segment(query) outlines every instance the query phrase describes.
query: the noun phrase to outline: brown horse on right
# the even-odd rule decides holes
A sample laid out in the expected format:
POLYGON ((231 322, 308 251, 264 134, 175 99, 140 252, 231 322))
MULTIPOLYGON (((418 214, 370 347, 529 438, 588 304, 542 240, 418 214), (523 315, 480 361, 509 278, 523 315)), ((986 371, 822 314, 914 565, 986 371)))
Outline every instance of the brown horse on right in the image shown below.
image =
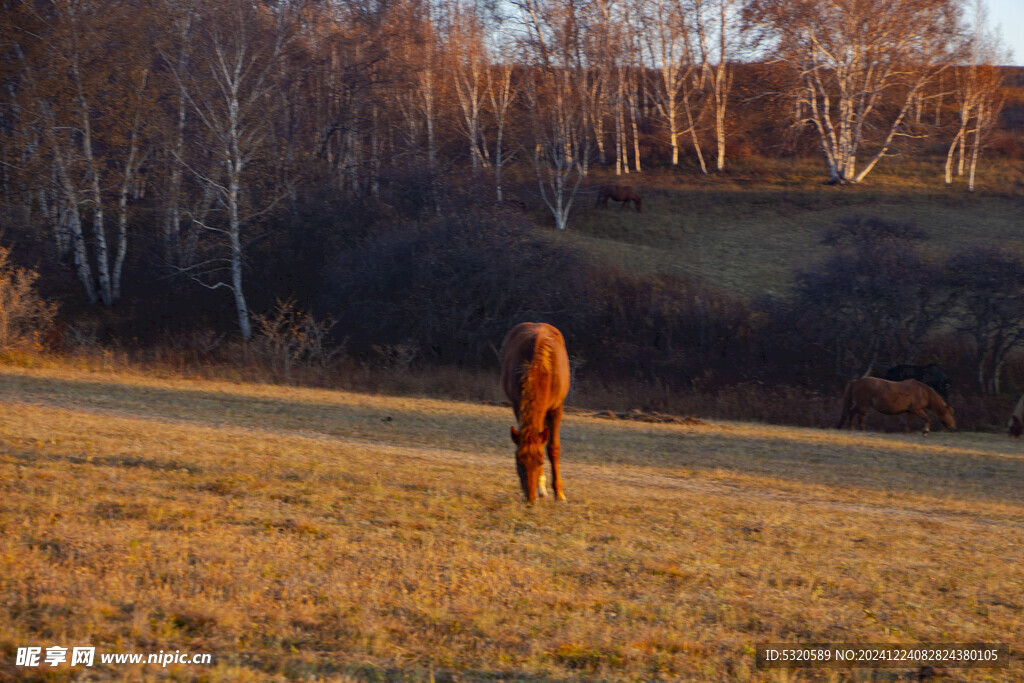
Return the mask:
POLYGON ((608 198, 622 203, 622 208, 626 207, 630 201, 632 201, 638 213, 642 213, 642 200, 632 186, 627 186, 611 184, 603 186, 599 189, 597 205, 607 208, 608 198))
POLYGON ((867 377, 852 381, 846 387, 842 412, 836 429, 841 429, 848 419, 852 430, 854 418, 859 418, 859 428, 863 431, 865 416, 868 408, 872 407, 879 412, 888 415, 906 414, 906 424, 905 431, 910 431, 911 415, 916 415, 925 421, 924 435, 930 432, 930 418, 925 409, 933 412, 947 429, 952 430, 956 428, 953 410, 934 389, 917 380, 911 379, 895 382, 873 377, 867 377))
POLYGON ((557 328, 544 323, 521 323, 509 331, 502 344, 502 386, 512 405, 519 427, 511 427, 511 438, 517 447, 516 464, 521 486, 527 502, 532 504, 539 495, 544 496, 544 450, 545 444, 551 465, 554 492, 558 500, 566 501, 559 469, 560 447, 559 429, 563 411, 563 403, 568 393, 570 380, 570 368, 563 336, 557 328))

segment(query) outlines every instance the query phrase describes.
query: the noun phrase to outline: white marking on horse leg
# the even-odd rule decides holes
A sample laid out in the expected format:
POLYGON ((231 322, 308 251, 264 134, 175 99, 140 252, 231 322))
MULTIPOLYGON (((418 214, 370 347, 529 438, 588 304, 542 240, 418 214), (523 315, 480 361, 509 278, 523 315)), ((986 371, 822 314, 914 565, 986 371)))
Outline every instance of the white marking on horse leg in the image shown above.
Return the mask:
POLYGON ((544 473, 541 473, 539 480, 538 487, 538 493, 537 491, 539 497, 546 497, 546 477, 544 473))

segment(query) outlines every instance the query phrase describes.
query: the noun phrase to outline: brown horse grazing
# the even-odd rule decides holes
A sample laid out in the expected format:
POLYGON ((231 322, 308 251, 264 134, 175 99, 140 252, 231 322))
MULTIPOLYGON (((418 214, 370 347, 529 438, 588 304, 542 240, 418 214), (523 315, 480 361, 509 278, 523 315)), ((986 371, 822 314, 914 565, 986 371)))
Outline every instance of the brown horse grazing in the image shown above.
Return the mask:
POLYGON ((1016 405, 1008 423, 1008 434, 1013 437, 1020 437, 1024 429, 1024 397, 1023 395, 1016 405))
POLYGON ((638 213, 642 213, 642 200, 632 186, 615 185, 604 185, 599 189, 597 205, 607 207, 609 198, 622 203, 622 208, 626 207, 630 201, 632 201, 638 213))
POLYGON ((925 420, 924 435, 930 432, 930 419, 925 409, 933 412, 947 429, 955 430, 954 411, 935 390, 918 380, 910 379, 898 382, 894 382, 872 377, 867 377, 852 381, 846 387, 842 412, 836 429, 841 429, 848 419, 852 430, 854 417, 859 418, 859 427, 863 431, 865 416, 868 408, 872 407, 879 412, 888 415, 906 414, 906 424, 905 431, 910 431, 911 413, 925 420))
POLYGON ((521 323, 510 330, 502 344, 502 386, 512 405, 519 427, 511 427, 511 438, 517 446, 516 465, 523 492, 528 503, 533 504, 538 494, 544 496, 544 447, 546 443, 552 471, 553 487, 558 500, 565 500, 559 467, 560 447, 559 428, 563 411, 563 402, 569 390, 570 376, 569 362, 563 337, 559 330, 545 323, 521 323))

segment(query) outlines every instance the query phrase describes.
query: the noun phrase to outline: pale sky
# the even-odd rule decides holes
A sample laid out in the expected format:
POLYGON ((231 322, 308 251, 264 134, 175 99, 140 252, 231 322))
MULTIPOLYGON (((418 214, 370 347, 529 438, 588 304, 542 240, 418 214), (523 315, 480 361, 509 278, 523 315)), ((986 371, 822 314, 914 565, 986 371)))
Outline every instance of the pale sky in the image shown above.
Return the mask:
POLYGON ((1012 54, 1009 64, 1024 66, 1024 0, 987 0, 989 19, 989 24, 993 27, 999 27, 1004 44, 1012 50, 1012 54))

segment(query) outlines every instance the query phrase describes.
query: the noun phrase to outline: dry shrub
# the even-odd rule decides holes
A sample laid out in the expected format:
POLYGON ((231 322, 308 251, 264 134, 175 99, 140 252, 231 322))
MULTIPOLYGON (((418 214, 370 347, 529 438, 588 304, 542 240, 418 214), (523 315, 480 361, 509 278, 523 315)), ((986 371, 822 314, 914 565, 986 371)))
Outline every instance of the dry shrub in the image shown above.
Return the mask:
POLYGON ((310 313, 297 310, 297 304, 292 298, 285 301, 278 300, 276 305, 267 315, 253 315, 258 332, 254 341, 257 354, 270 365, 275 372, 290 380, 294 366, 325 368, 336 354, 338 349, 328 344, 329 334, 335 323, 331 318, 318 320, 310 313))
POLYGON ((39 275, 36 271, 17 267, 10 262, 10 251, 0 246, 0 352, 31 344, 38 345, 40 336, 44 330, 50 327, 57 311, 56 305, 44 301, 35 290, 34 284, 39 275))

